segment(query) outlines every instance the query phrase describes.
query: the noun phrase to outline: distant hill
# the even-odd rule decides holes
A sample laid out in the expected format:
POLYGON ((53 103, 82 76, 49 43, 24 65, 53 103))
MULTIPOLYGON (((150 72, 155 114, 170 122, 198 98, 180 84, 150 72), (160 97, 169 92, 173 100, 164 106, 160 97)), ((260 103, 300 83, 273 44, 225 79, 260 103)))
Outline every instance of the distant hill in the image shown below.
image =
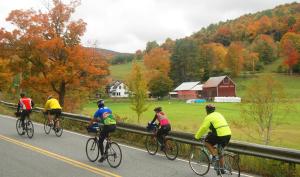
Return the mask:
POLYGON ((116 56, 121 56, 126 55, 124 56, 129 55, 134 55, 130 53, 122 53, 106 49, 99 48, 95 49, 106 58, 110 60, 111 59, 116 56))

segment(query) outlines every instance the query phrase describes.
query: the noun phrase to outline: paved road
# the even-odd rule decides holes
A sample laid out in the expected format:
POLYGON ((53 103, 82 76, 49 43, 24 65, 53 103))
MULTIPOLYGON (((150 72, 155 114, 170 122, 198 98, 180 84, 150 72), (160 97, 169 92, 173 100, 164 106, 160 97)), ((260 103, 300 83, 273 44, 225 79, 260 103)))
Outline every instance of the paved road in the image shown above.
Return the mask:
MULTIPOLYGON (((182 160, 168 161, 166 157, 157 155, 155 156, 148 155, 144 150, 122 145, 123 160, 121 165, 116 169, 110 168, 107 162, 101 163, 96 162, 94 163, 89 162, 85 153, 85 144, 88 136, 68 131, 64 131, 62 137, 56 137, 52 131, 49 135, 45 135, 42 124, 34 124, 35 132, 33 139, 28 139, 27 136, 19 136, 16 131, 15 126, 16 119, 8 116, 0 115, 0 176, 3 177, 51 177, 55 176, 64 177, 88 177, 111 176, 115 177, 119 176, 130 177, 190 177, 197 176, 189 167, 188 162, 182 160)), ((211 170, 207 177, 215 176, 214 170, 211 170)), ((248 177, 251 175, 243 175, 248 177)))

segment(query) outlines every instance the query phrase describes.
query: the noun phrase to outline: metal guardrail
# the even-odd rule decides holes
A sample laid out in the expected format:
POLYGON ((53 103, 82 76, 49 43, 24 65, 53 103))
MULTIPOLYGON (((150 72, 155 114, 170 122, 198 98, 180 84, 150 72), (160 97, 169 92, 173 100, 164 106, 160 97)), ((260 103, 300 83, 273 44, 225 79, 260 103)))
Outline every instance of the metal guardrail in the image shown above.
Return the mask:
MULTIPOLYGON (((257 144, 244 142, 240 141, 231 140, 229 144, 226 149, 228 151, 239 154, 243 154, 247 155, 271 159, 292 163, 300 164, 300 151, 292 149, 276 147, 257 144)), ((172 131, 167 138, 170 138, 183 143, 199 145, 202 144, 198 141, 194 140, 194 135, 190 133, 186 133, 174 131, 172 131)), ((118 122, 117 125, 117 129, 129 132, 134 133, 145 135, 150 135, 150 133, 146 131, 146 128, 142 126, 124 123, 118 122)), ((62 116, 68 119, 84 122, 88 122, 90 119, 90 117, 83 115, 76 114, 64 112, 63 111, 62 116)), ((10 103, 4 101, 0 101, 0 103, 8 107, 12 108, 16 108, 16 104, 10 103)), ((38 107, 32 110, 36 112, 41 112, 43 109, 38 107)))

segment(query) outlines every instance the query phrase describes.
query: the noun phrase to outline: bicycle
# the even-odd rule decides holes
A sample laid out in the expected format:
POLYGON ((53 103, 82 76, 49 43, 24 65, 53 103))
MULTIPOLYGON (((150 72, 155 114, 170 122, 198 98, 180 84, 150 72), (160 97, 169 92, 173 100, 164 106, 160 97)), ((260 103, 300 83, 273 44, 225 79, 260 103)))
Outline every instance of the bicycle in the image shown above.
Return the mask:
POLYGON ((55 117, 53 121, 54 121, 54 123, 50 123, 47 116, 48 115, 47 112, 45 113, 44 114, 45 119, 44 124, 44 130, 46 134, 49 134, 51 130, 52 129, 55 133, 56 136, 59 137, 62 135, 63 131, 63 118, 57 115, 55 115, 55 117), (57 127, 57 125, 59 122, 59 127, 57 127))
MULTIPOLYGON (((147 136, 145 144, 147 150, 150 155, 155 155, 157 152, 159 147, 161 147, 161 144, 158 142, 157 137, 158 126, 157 124, 153 124, 152 127, 147 126, 148 131, 152 132, 153 133, 149 136, 147 136)), ((175 141, 171 139, 167 139, 164 134, 163 139, 165 146, 162 150, 166 156, 169 160, 174 160, 177 158, 178 154, 178 143, 175 141)))
MULTIPOLYGON (((24 126, 22 126, 22 122, 20 118, 17 119, 16 124, 16 128, 17 132, 20 136, 24 135, 24 132, 26 132, 27 136, 31 139, 33 137, 34 133, 34 127, 32 121, 31 122, 29 112, 25 117, 24 122, 24 126)), ((18 117, 22 115, 19 115, 22 113, 18 112, 16 113, 15 113, 17 118, 18 117)))
MULTIPOLYGON (((105 154, 107 158, 106 159, 109 165, 113 168, 117 168, 121 164, 122 158, 122 152, 120 147, 116 142, 112 141, 110 137, 109 136, 105 138, 106 142, 104 154, 105 154)), ((100 150, 99 145, 98 133, 102 130, 98 127, 95 132, 92 132, 93 133, 95 133, 95 136, 91 138, 88 139, 86 143, 86 154, 89 161, 94 162, 98 159, 100 150)), ((91 133, 91 132, 87 131, 90 133, 91 133)))
POLYGON ((202 176, 208 173, 209 170, 211 165, 214 166, 214 170, 216 171, 217 175, 219 175, 222 177, 232 176, 236 176, 239 177, 240 175, 239 159, 238 156, 232 153, 223 150, 225 149, 220 145, 216 145, 216 146, 218 153, 218 157, 214 163, 208 150, 205 146, 204 143, 204 139, 201 139, 202 143, 198 150, 195 145, 192 145, 192 146, 189 159, 189 164, 192 170, 198 175, 202 176), (220 160, 222 156, 223 158, 224 156, 224 167, 222 167, 220 160))

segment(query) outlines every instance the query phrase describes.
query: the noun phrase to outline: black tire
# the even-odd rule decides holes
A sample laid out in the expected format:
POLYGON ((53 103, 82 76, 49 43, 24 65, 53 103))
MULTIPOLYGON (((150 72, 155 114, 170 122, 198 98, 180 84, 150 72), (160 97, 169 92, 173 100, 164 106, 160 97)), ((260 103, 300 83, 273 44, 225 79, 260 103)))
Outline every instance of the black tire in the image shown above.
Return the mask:
POLYGON ((224 166, 225 174, 220 173, 221 177, 239 177, 240 175, 239 159, 238 156, 230 154, 226 154, 224 156, 224 160, 225 164, 224 166))
POLYGON ((156 137, 154 136, 147 136, 146 141, 146 148, 149 154, 151 155, 155 155, 157 153, 158 149, 158 142, 156 137))
POLYGON ((22 135, 23 131, 23 129, 22 124, 20 119, 17 119, 16 124, 16 129, 18 134, 21 135, 22 135))
POLYGON ((166 156, 169 160, 175 160, 177 158, 178 154, 178 144, 177 142, 173 140, 167 139, 165 143, 165 147, 164 152, 166 156))
POLYGON ((59 125, 60 123, 59 128, 55 128, 55 130, 54 128, 56 136, 59 137, 62 135, 63 131, 63 123, 62 119, 55 121, 55 123, 54 127, 58 127, 56 125, 59 120, 59 125))
POLYGON ((87 158, 90 160, 88 161, 94 162, 98 159, 99 155, 99 149, 98 142, 97 138, 90 138, 87 140, 86 147, 86 152, 87 158))
POLYGON ((111 143, 110 143, 108 148, 107 151, 107 161, 111 167, 116 168, 121 164, 122 158, 122 152, 120 147, 117 143, 113 142, 111 143))
POLYGON ((203 150, 199 148, 195 148, 194 145, 191 149, 189 161, 189 164, 192 170, 198 175, 202 176, 208 173, 208 172, 210 168, 210 161, 207 153, 203 150))
POLYGON ((44 125, 44 130, 46 134, 49 134, 51 130, 51 128, 52 128, 49 124, 48 118, 45 118, 44 125))
POLYGON ((32 121, 29 120, 25 122, 25 124, 27 135, 29 138, 32 138, 34 134, 34 127, 32 121))

